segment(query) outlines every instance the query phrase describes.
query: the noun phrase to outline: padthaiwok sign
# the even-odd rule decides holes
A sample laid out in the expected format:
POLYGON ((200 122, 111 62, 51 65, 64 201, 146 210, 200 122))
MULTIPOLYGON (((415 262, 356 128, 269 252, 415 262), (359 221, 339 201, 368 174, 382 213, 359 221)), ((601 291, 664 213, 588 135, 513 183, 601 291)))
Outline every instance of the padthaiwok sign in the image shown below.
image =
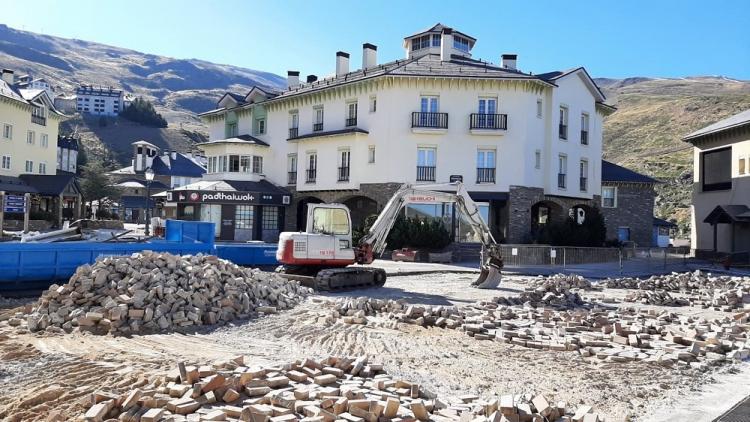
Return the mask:
POLYGON ((222 191, 167 191, 167 202, 194 203, 210 203, 253 204, 288 205, 290 202, 290 196, 288 195, 254 192, 244 192, 236 191, 232 192, 222 191))

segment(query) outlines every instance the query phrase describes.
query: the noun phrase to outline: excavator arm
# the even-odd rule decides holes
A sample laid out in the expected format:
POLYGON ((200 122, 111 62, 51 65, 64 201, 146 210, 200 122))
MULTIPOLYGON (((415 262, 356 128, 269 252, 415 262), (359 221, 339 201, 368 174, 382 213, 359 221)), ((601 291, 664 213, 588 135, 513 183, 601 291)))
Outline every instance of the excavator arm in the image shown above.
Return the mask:
POLYGON ((386 239, 396 220, 402 208, 411 203, 454 203, 457 210, 466 217, 475 234, 481 241, 482 245, 480 278, 471 285, 481 288, 496 288, 501 281, 500 270, 503 264, 499 246, 492 235, 476 204, 470 197, 464 185, 459 182, 454 183, 433 185, 421 185, 417 187, 409 185, 402 186, 388 202, 368 232, 360 241, 355 251, 355 259, 358 264, 372 264, 374 254, 382 252, 386 246, 386 239), (434 189, 455 189, 456 193, 438 191, 434 189))

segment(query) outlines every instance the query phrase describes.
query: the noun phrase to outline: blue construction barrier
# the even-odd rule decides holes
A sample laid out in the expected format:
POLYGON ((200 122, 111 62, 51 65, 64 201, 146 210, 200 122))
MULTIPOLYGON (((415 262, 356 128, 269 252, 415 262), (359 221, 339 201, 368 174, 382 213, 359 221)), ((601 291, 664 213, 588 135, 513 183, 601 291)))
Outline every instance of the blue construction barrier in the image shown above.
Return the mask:
POLYGON ((230 261, 238 265, 247 266, 274 266, 279 264, 276 258, 277 245, 264 243, 217 243, 215 246, 217 256, 230 261))

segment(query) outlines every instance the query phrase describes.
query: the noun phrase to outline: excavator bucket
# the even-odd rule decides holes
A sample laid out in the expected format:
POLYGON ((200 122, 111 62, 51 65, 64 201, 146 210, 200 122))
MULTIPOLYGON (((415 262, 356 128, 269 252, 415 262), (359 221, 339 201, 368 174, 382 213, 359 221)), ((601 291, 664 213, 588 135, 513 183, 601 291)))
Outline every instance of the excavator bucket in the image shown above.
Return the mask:
POLYGON ((499 287, 501 280, 501 270, 503 266, 503 263, 499 248, 488 248, 482 251, 482 258, 481 271, 478 279, 472 283, 473 287, 484 289, 493 289, 499 287))

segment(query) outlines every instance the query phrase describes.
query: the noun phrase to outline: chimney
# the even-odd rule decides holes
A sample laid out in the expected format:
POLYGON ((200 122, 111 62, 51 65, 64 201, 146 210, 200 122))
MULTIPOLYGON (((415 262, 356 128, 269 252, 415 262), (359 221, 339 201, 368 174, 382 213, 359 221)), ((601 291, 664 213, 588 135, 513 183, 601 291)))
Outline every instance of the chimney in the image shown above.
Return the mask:
POLYGON ((377 46, 369 43, 363 44, 362 66, 362 70, 377 66, 377 46))
POLYGON ((316 75, 308 75, 306 79, 307 83, 309 84, 314 82, 318 79, 316 75))
POLYGON ((349 73, 349 54, 345 52, 339 51, 336 54, 336 77, 349 73))
POLYGON ((453 46, 453 41, 452 28, 443 28, 441 38, 441 51, 440 49, 441 57, 441 61, 450 61, 450 57, 453 46))
POLYGON ((12 70, 6 69, 2 69, 2 80, 8 84, 8 85, 12 85, 14 82, 14 71, 12 70))
POLYGON ((298 71, 288 71, 287 84, 287 88, 292 89, 297 88, 299 85, 299 76, 300 72, 298 71))
POLYGON ((503 54, 501 57, 502 67, 507 69, 516 70, 517 68, 517 55, 515 54, 503 54))

